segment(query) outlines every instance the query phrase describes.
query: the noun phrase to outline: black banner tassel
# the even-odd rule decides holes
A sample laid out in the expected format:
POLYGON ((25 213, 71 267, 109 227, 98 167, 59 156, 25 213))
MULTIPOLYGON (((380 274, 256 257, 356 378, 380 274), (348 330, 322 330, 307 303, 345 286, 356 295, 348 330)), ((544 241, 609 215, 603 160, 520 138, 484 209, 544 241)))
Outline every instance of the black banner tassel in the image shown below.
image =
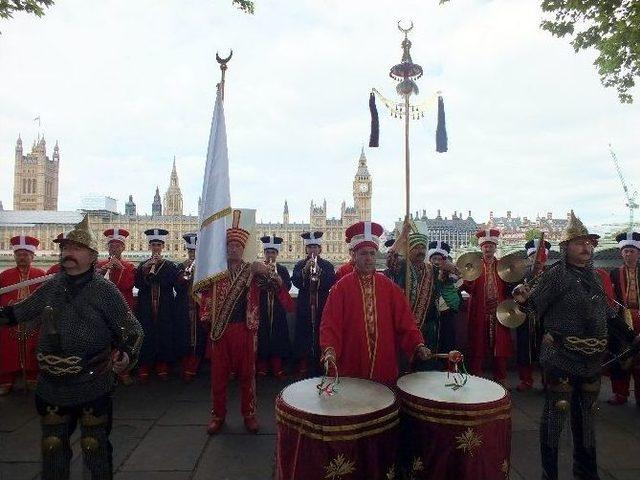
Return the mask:
POLYGON ((446 129, 445 117, 444 104, 442 96, 438 96, 438 115, 437 119, 436 140, 436 151, 439 153, 443 153, 448 151, 448 141, 446 129))
POLYGON ((371 126, 369 143, 369 147, 379 147, 379 124, 378 113, 375 101, 375 94, 371 91, 369 99, 369 106, 371 117, 371 126))

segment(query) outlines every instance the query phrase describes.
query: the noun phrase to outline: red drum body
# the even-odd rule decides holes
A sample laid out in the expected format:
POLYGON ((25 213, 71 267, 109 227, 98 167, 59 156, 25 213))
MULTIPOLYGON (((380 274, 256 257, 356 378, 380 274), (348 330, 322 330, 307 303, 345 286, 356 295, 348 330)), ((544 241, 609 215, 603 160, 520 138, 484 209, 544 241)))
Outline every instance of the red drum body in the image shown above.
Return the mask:
POLYGON ((419 372, 401 377, 397 382, 401 411, 401 463, 407 478, 438 480, 454 479, 458 480, 471 479, 495 480, 508 478, 510 467, 511 426, 511 401, 508 393, 500 384, 475 376, 469 376, 466 384, 457 390, 444 386, 452 380, 443 372, 419 372))
POLYGON ((399 478, 396 454, 399 431, 399 410, 395 395, 388 387, 363 379, 341 378, 338 391, 332 397, 319 396, 317 388, 320 378, 312 378, 289 385, 276 398, 277 443, 276 448, 276 479, 281 480, 366 480, 399 478))

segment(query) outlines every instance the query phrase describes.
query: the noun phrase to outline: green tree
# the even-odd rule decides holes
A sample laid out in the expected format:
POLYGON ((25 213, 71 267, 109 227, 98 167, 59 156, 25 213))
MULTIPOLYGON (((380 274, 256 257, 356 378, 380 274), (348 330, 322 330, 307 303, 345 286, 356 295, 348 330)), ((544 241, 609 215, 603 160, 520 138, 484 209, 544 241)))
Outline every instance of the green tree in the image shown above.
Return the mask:
POLYGON ((254 14, 255 8, 254 1, 250 0, 233 0, 233 4, 235 4, 238 8, 246 13, 250 14, 254 14))
MULTIPOLYGON (((0 18, 5 19, 12 18, 14 13, 23 11, 40 17, 44 15, 45 9, 54 4, 54 0, 0 0, 0 18)), ((232 0, 232 4, 236 5, 241 10, 249 14, 253 14, 255 10, 254 0, 232 0)))
POLYGON ((525 233, 525 239, 527 242, 533 239, 541 237, 540 236, 541 231, 537 228, 533 228, 528 230, 525 233))
POLYGON ((0 0, 0 18, 5 19, 12 18, 14 13, 22 11, 33 14, 40 17, 44 14, 45 8, 47 8, 53 4, 55 0, 0 0))
POLYGON ((640 74, 640 2, 632 0, 542 0, 541 7, 546 18, 540 23, 543 29, 560 38, 567 36, 571 38, 571 44, 576 52, 592 48, 599 52, 595 62, 603 86, 616 88, 621 102, 630 103, 634 100, 629 91, 635 84, 635 80, 640 74))

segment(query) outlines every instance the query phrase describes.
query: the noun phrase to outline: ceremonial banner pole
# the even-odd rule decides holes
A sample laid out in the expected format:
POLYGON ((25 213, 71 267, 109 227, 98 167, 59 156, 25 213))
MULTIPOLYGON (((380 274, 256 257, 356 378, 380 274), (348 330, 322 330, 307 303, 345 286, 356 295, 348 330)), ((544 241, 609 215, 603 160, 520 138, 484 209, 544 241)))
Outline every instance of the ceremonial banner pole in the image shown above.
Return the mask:
MULTIPOLYGON (((409 116, 405 114, 405 185, 405 223, 409 223, 410 211, 410 156, 409 133, 409 116)), ((409 94, 405 94, 405 111, 408 111, 409 107, 409 94)))
POLYGON ((202 194, 202 206, 199 219, 200 223, 196 253, 196 262, 194 276, 193 291, 198 292, 210 287, 212 292, 211 321, 212 328, 214 324, 216 309, 216 295, 215 282, 228 274, 227 269, 226 234, 228 216, 232 213, 230 198, 229 166, 223 100, 227 64, 232 56, 232 51, 227 58, 223 59, 216 52, 216 60, 220 65, 221 73, 221 80, 217 87, 216 98, 209 139, 202 194))
MULTIPOLYGON (((407 229, 407 236, 410 225, 410 155, 409 132, 409 115, 405 113, 405 219, 404 224, 407 229)), ((409 261, 409 243, 407 238, 405 244, 405 294, 410 303, 411 279, 409 261)), ((410 93, 404 94, 405 100, 405 112, 409 112, 409 99, 410 93)), ((405 33, 405 39, 407 33, 408 29, 405 33)))
MULTIPOLYGON (((404 117, 405 135, 405 217, 402 231, 407 232, 412 227, 410 217, 410 148, 409 135, 410 119, 416 120, 424 117, 424 113, 433 103, 434 98, 429 99, 422 104, 410 105, 410 95, 420 93, 415 81, 423 75, 423 68, 412 61, 410 50, 412 45, 407 35, 414 28, 413 21, 409 28, 403 29, 398 21, 398 28, 404 35, 404 39, 401 45, 403 50, 402 62, 391 67, 389 76, 399 82, 395 91, 403 98, 403 102, 394 102, 387 99, 377 90, 373 88, 370 95, 369 106, 371 113, 371 134, 369 147, 378 147, 379 134, 378 115, 375 103, 375 97, 379 98, 390 111, 393 118, 404 117)), ((447 152, 447 137, 444 122, 444 109, 442 99, 438 92, 437 96, 438 106, 438 124, 436 134, 436 152, 447 152)), ((409 247, 407 239, 405 239, 405 291, 408 299, 410 295, 409 247)))

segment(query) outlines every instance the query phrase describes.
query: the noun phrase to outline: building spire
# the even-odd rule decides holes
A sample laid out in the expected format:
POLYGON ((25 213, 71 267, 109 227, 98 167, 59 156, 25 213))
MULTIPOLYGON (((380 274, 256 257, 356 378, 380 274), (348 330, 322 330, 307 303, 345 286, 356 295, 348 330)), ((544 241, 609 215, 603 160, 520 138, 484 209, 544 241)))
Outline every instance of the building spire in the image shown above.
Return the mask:
POLYGON ((176 165, 176 160, 174 155, 172 170, 170 177, 170 184, 164 196, 164 215, 183 215, 183 199, 179 184, 176 165))
POLYGON ((174 154, 172 170, 170 177, 170 188, 173 187, 177 187, 179 190, 179 184, 176 165, 176 159, 174 154))
POLYGON ((356 176, 359 177, 369 177, 370 175, 367 165, 367 159, 364 151, 364 147, 362 147, 362 148, 357 171, 356 176))
POLYGON ((284 210, 283 214, 284 213, 288 214, 289 212, 288 204, 286 198, 285 201, 284 206, 284 210))
POLYGON ((153 202, 152 205, 152 215, 154 216, 158 216, 162 215, 162 204, 159 192, 159 188, 157 185, 156 189, 153 202))

